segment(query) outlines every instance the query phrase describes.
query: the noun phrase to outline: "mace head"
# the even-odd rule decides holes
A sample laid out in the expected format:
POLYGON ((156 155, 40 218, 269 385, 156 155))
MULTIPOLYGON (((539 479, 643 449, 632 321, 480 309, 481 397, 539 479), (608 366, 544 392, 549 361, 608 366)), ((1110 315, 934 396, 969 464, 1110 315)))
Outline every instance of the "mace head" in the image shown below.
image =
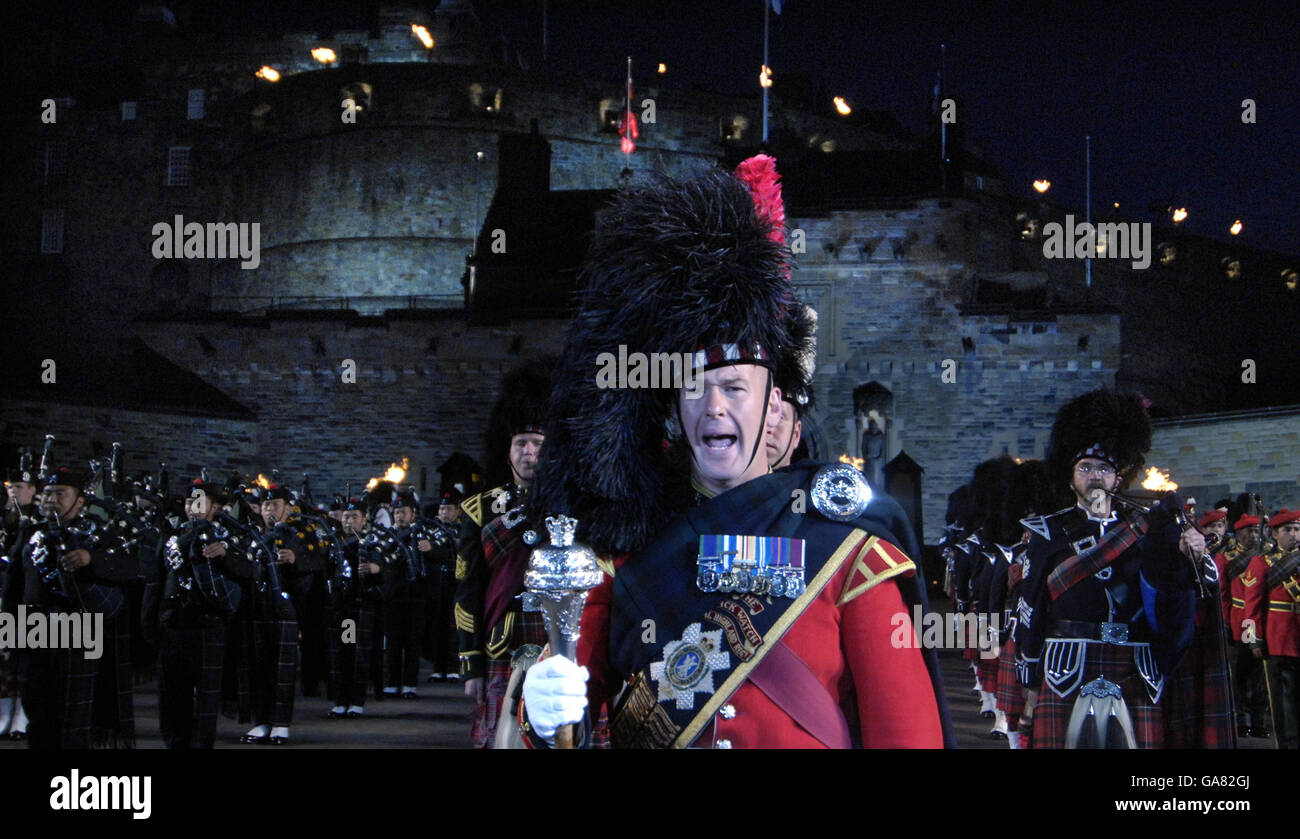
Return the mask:
POLYGON ((595 587, 600 583, 603 573, 599 568, 595 553, 585 545, 573 545, 573 538, 578 522, 566 516, 553 516, 545 519, 551 539, 551 544, 539 547, 532 552, 524 581, 526 589, 535 592, 562 592, 585 591, 595 587))

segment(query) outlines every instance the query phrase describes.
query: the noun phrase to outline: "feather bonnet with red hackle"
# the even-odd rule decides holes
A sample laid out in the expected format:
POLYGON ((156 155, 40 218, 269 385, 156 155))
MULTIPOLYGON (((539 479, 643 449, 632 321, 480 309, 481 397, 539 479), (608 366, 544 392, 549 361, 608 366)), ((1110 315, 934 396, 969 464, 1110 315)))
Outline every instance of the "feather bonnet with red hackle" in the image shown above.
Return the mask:
POLYGON ((678 392, 671 381, 658 388, 608 388, 597 375, 603 364, 620 354, 688 354, 698 370, 734 363, 756 363, 771 369, 776 381, 804 391, 809 385, 815 323, 810 310, 798 299, 788 276, 791 261, 780 226, 785 219, 773 160, 766 157, 740 165, 753 187, 734 174, 713 168, 682 179, 659 175, 626 186, 600 214, 582 270, 577 313, 569 327, 548 412, 546 440, 530 500, 534 519, 563 512, 579 520, 578 537, 603 555, 637 551, 691 502, 688 460, 670 428, 678 392))

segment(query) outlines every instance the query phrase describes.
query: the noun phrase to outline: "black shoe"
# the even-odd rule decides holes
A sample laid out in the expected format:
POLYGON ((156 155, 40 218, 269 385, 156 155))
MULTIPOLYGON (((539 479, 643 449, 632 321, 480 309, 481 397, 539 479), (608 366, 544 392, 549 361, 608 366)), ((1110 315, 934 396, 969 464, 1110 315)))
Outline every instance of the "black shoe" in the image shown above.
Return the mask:
POLYGON ((1253 729, 1249 726, 1241 723, 1237 728, 1238 736, 1243 738, 1250 736, 1253 729))
POLYGON ((269 736, 266 740, 270 745, 279 746, 287 744, 289 737, 269 736))
POLYGON ((363 715, 362 713, 355 711, 348 711, 346 714, 347 717, 351 719, 357 719, 362 717, 363 715))
POLYGON ((12 731, 6 736, 12 741, 21 741, 27 738, 27 731, 12 731))
POLYGON ((343 718, 347 716, 346 712, 338 712, 331 710, 327 713, 327 717, 331 719, 339 719, 343 718))
POLYGON ((1263 727, 1254 727, 1248 730, 1248 736, 1259 739, 1268 739, 1272 736, 1269 730, 1263 727))
POLYGON ((239 742, 245 744, 265 744, 270 740, 269 736, 261 736, 261 737, 249 734, 242 735, 239 742))

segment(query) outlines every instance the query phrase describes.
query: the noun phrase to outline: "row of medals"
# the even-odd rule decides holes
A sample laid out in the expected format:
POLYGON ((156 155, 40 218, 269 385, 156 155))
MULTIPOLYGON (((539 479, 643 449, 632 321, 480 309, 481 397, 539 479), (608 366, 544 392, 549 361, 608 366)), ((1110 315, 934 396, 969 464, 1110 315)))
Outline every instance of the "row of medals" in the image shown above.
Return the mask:
POLYGON ((746 568, 720 571, 716 563, 701 563, 697 576, 697 588, 707 593, 748 593, 760 596, 770 596, 797 598, 806 588, 802 568, 767 568, 757 571, 746 568))

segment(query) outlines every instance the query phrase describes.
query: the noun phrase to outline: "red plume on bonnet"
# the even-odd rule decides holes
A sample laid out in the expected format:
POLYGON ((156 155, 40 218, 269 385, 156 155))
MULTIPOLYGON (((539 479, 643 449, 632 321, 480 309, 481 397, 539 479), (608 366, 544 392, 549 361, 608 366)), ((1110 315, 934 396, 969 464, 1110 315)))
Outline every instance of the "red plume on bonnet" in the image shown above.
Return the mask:
POLYGON ((780 246, 785 244, 784 226, 785 216, 779 176, 774 158, 764 154, 758 154, 741 162, 735 172, 738 178, 747 184, 751 192, 759 219, 763 223, 770 226, 769 238, 780 246))

